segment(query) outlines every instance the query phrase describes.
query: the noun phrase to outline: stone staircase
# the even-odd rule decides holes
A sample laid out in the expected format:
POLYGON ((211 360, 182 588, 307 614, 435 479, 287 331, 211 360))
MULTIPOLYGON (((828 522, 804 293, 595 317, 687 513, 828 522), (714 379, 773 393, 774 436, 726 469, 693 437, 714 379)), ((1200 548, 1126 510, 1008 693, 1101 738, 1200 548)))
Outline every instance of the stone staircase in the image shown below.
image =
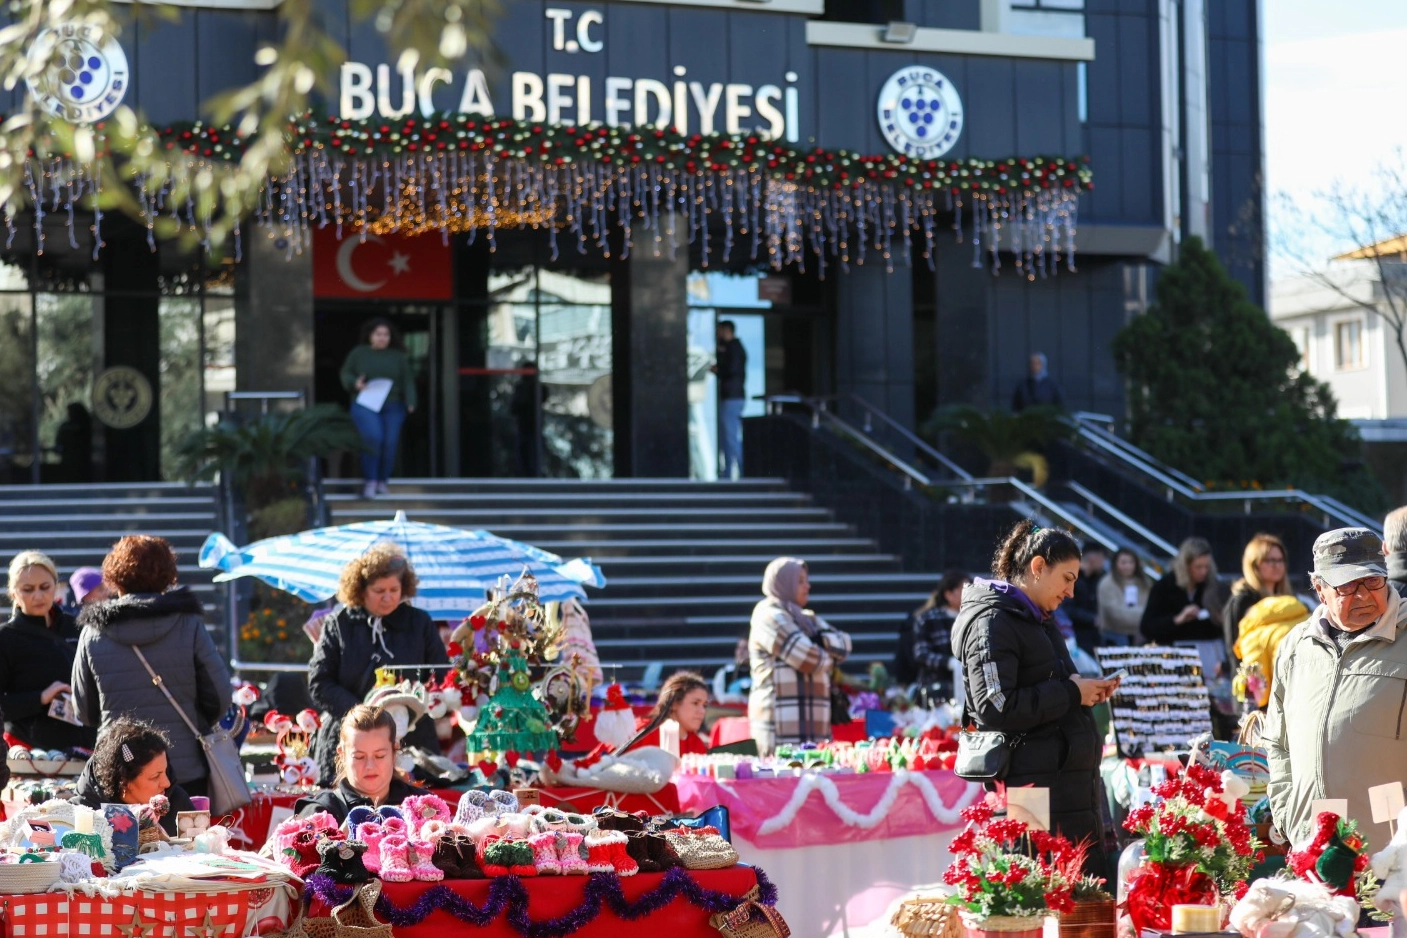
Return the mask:
POLYGON ((760 581, 767 562, 780 555, 797 556, 809 561, 812 583, 811 607, 832 624, 851 633, 856 647, 848 669, 859 671, 871 661, 891 662, 899 625, 933 588, 937 575, 901 572, 899 560, 835 519, 832 513, 773 478, 709 484, 667 479, 592 480, 403 480, 392 480, 390 494, 368 501, 352 483, 328 482, 327 497, 333 524, 389 518, 402 509, 410 520, 474 529, 483 528, 568 557, 589 556, 601 566, 609 583, 603 590, 589 589, 587 608, 602 661, 618 665, 619 678, 637 678, 651 661, 662 663, 667 671, 690 666, 710 672, 731 658, 736 641, 747 633, 751 609, 760 598, 760 581))
MULTIPOLYGON (((111 545, 123 535, 141 534, 165 537, 177 552, 180 584, 189 586, 205 603, 207 624, 219 626, 225 590, 211 583, 213 572, 198 569, 196 561, 201 542, 218 526, 218 501, 214 487, 169 483, 0 486, 0 563, 5 569, 16 554, 27 549, 41 550, 54 560, 65 583, 76 567, 100 566, 111 545)), ((0 615, 9 618, 9 596, 0 590, 0 615)))

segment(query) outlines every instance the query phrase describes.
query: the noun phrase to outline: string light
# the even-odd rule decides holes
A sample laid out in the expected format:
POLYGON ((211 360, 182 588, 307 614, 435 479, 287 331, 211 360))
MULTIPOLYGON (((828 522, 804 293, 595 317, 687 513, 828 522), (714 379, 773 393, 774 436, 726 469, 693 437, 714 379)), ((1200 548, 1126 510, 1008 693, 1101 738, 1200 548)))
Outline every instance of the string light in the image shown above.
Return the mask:
MULTIPOLYGON (((775 269, 814 262, 823 277, 829 264, 882 263, 892 271, 896 256, 912 264, 915 253, 932 268, 937 224, 951 217, 960 241, 970 232, 974 264, 1000 270, 1002 251, 1013 254, 1018 274, 1031 278, 1053 274, 1062 260, 1073 270, 1074 233, 1080 193, 1093 187, 1088 161, 1048 157, 919 161, 896 154, 861 155, 845 151, 798 148, 751 134, 682 135, 670 130, 633 131, 627 128, 554 126, 444 114, 393 121, 301 117, 288 125, 293 165, 266 185, 253 219, 296 251, 304 249, 314 228, 331 225, 377 234, 484 234, 493 245, 497 230, 527 227, 547 230, 554 259, 563 240, 581 251, 591 245, 609 257, 609 237, 618 228, 625 256, 638 244, 673 255, 682 244, 698 245, 703 267, 742 253, 775 269)), ((244 140, 229 128, 190 123, 160 129, 162 145, 192 157, 178 166, 189 178, 132 179, 154 249, 157 217, 165 216, 209 236, 189 197, 170 198, 198 176, 242 157, 244 140)), ((92 168, 68 158, 30 158, 27 184, 41 251, 43 213, 66 209, 73 244, 74 206, 90 207, 98 182, 92 168)), ((4 220, 12 240, 15 221, 5 209, 4 220)))

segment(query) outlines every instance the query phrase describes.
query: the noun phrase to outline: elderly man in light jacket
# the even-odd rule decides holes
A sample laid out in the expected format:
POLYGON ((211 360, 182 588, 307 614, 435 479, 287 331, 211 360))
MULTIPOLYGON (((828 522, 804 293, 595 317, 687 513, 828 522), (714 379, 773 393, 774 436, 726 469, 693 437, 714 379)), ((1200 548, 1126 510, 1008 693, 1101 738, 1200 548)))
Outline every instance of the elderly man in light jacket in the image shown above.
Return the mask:
POLYGON ((1347 528, 1323 533, 1314 544, 1313 584, 1321 603, 1307 621, 1291 630, 1277 651, 1264 737, 1270 764, 1269 792, 1275 825, 1295 842, 1311 832, 1315 799, 1347 799, 1349 818, 1357 821, 1372 844, 1385 844, 1390 839, 1387 824, 1373 824, 1367 789, 1407 777, 1407 613, 1407 603, 1389 586, 1380 539, 1365 528, 1347 528))

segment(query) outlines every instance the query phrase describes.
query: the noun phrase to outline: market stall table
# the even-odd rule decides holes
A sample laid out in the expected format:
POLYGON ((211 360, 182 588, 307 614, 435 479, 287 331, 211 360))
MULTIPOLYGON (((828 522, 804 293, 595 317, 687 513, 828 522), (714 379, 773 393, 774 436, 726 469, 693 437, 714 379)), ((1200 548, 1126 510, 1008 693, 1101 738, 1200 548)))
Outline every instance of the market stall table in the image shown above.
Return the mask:
POLYGON ((127 891, 114 896, 87 896, 81 890, 0 896, 0 914, 5 938, 60 938, 84 936, 91 938, 178 938, 273 934, 282 931, 293 917, 288 899, 279 887, 269 884, 205 892, 158 892, 143 890, 127 891), (138 918, 141 926, 133 928, 138 918))
MULTIPOLYGON (((385 883, 376 908, 379 919, 392 924, 396 938, 440 938, 471 933, 477 938, 525 938, 530 935, 565 935, 571 938, 627 938, 634 935, 676 938, 719 938, 709 919, 716 912, 734 908, 752 888, 765 881, 757 869, 742 865, 715 871, 672 870, 663 874, 640 874, 630 877, 600 876, 507 877, 491 880, 451 880, 440 883, 385 883)), ((308 916, 328 916, 331 902, 344 901, 351 893, 350 887, 336 887, 323 877, 314 877, 309 884, 308 916)))
POLYGON ((744 859, 768 871, 782 896, 778 908, 796 935, 814 938, 844 933, 881 919, 890 903, 916 886, 939 881, 952 858, 947 845, 962 826, 961 810, 979 798, 982 789, 948 771, 902 771, 855 774, 822 774, 814 772, 774 778, 719 779, 703 775, 678 774, 674 779, 681 807, 690 813, 722 804, 730 810, 733 842, 744 859))

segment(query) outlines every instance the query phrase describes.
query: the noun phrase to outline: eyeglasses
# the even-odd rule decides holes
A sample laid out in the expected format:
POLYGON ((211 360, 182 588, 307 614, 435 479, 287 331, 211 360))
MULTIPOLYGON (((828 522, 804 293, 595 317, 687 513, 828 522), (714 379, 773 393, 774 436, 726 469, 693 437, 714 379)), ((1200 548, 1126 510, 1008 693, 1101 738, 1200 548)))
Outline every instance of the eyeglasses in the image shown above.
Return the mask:
POLYGON ((1385 576, 1377 575, 1363 578, 1341 586, 1333 587, 1335 593, 1341 597, 1348 597, 1353 595, 1361 588, 1370 593, 1383 588, 1388 580, 1385 576))

